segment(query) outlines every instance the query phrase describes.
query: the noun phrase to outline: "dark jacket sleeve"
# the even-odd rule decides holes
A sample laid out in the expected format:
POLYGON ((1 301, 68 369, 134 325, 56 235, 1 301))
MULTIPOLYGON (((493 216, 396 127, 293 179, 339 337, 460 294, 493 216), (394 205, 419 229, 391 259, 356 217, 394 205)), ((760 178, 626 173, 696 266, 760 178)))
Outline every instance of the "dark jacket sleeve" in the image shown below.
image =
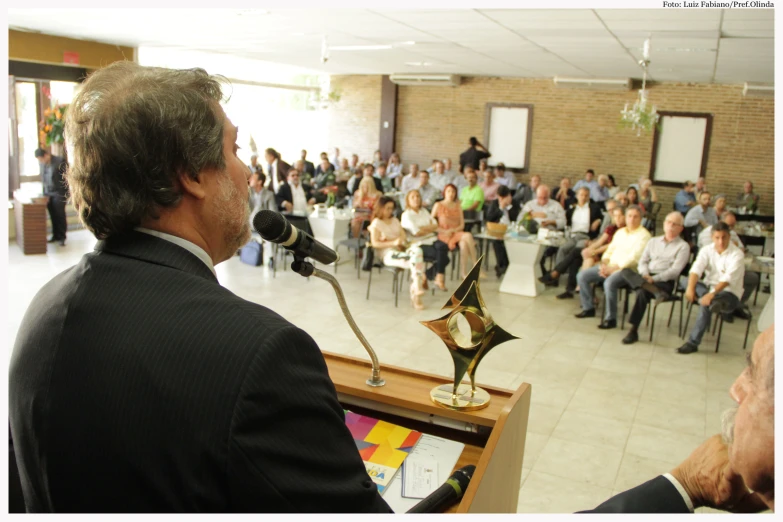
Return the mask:
POLYGON ((280 185, 276 194, 275 193, 275 198, 277 205, 280 210, 284 210, 282 206, 283 202, 287 201, 292 204, 292 195, 290 187, 287 183, 283 183, 285 184, 280 185))
POLYGON ((229 443, 228 473, 232 511, 249 512, 319 512, 323 513, 370 512, 391 512, 367 473, 352 436, 345 424, 344 414, 320 350, 311 337, 298 328, 292 326, 278 331, 266 339, 247 371, 236 405, 229 443))
POLYGON ((609 499, 594 509, 585 513, 686 513, 690 512, 681 495, 670 481, 661 475, 632 489, 619 494, 609 499))
POLYGON ((493 201, 488 207, 486 211, 485 218, 486 222, 495 222, 495 223, 499 222, 503 215, 502 211, 500 210, 499 205, 497 201, 493 201))

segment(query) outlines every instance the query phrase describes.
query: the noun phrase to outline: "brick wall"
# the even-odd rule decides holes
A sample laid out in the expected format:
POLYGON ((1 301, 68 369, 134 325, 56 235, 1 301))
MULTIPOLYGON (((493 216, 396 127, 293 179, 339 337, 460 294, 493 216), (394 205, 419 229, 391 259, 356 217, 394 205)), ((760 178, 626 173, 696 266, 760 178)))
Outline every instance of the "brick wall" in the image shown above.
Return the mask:
MULTIPOLYGON (((640 138, 631 130, 618 128, 619 112, 625 103, 634 101, 636 92, 592 91, 555 88, 551 79, 476 78, 465 78, 459 87, 429 87, 399 86, 396 147, 405 163, 412 162, 428 165, 434 157, 450 157, 456 162, 460 153, 467 148, 467 138, 474 135, 483 140, 486 102, 528 103, 534 105, 533 136, 530 162, 531 172, 541 175, 545 183, 556 186, 562 176, 571 176, 573 183, 589 168, 614 175, 620 186, 624 186, 649 173, 653 135, 644 133, 640 138)), ((772 212, 774 184, 774 99, 743 97, 741 85, 727 85, 664 83, 650 87, 649 99, 662 111, 711 112, 714 116, 706 179, 711 193, 739 194, 746 179, 752 180, 761 198, 761 211, 772 212)), ((343 97, 333 119, 332 134, 345 151, 353 149, 372 152, 376 148, 380 113, 380 79, 370 76, 333 77, 333 85, 344 88, 343 97)), ((670 208, 676 189, 658 187, 658 193, 664 209, 670 208)))
POLYGON ((381 76, 373 75, 354 75, 350 76, 332 76, 330 90, 340 92, 341 100, 330 108, 329 137, 329 148, 339 147, 341 156, 350 159, 351 154, 358 154, 361 162, 372 161, 374 151, 379 148, 380 132, 381 76))

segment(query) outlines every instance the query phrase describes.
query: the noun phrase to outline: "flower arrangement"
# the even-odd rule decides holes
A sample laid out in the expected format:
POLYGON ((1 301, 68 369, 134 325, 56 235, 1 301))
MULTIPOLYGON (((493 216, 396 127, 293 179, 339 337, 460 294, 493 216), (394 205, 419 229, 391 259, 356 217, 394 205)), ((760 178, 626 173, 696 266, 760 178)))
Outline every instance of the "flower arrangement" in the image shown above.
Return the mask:
POLYGON ((68 106, 66 105, 58 105, 53 108, 47 108, 44 112, 44 118, 39 124, 39 139, 41 146, 48 146, 54 143, 61 144, 64 142, 64 134, 65 116, 68 106))
POLYGON ((334 206, 335 204, 336 193, 338 189, 337 185, 330 185, 319 190, 327 196, 326 203, 327 208, 334 206))

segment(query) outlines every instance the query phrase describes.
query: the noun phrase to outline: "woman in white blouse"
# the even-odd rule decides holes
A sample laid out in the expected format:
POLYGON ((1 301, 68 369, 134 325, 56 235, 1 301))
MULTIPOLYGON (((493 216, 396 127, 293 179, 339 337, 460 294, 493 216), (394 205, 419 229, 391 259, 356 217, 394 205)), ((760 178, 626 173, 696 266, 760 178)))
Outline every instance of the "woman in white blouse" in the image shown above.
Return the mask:
POLYGON ((414 189, 407 193, 405 200, 406 209, 401 216, 401 226, 412 235, 411 241, 421 246, 423 251, 432 248, 430 259, 436 258, 436 273, 434 283, 438 289, 446 291, 445 282, 445 269, 449 262, 448 253, 448 246, 437 239, 437 231, 438 225, 427 209, 422 207, 422 199, 418 190, 414 189))
POLYGON ((412 306, 419 311, 424 308, 420 298, 424 293, 423 287, 426 283, 423 254, 421 247, 415 244, 408 247, 406 234, 400 222, 394 215, 396 204, 393 198, 383 195, 376 206, 375 217, 369 226, 371 245, 375 250, 375 254, 382 259, 384 265, 410 269, 413 280, 410 287, 410 294, 412 306))

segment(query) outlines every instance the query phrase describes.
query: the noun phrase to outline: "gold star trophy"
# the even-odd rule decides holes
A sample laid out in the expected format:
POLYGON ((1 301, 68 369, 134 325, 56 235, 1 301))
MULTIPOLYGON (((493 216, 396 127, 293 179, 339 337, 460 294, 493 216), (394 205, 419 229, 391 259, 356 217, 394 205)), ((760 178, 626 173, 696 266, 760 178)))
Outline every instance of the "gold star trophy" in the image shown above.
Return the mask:
POLYGON ((480 292, 478 279, 483 255, 444 306, 450 312, 438 319, 420 322, 441 338, 450 352, 455 366, 454 384, 439 385, 430 392, 433 403, 446 408, 464 411, 477 410, 488 406, 490 399, 489 393, 475 385, 475 373, 479 363, 488 352, 498 345, 517 338, 496 324, 487 309, 480 292), (470 339, 458 329, 457 320, 461 314, 470 326, 470 339), (461 382, 467 372, 470 382, 470 386, 461 382))

